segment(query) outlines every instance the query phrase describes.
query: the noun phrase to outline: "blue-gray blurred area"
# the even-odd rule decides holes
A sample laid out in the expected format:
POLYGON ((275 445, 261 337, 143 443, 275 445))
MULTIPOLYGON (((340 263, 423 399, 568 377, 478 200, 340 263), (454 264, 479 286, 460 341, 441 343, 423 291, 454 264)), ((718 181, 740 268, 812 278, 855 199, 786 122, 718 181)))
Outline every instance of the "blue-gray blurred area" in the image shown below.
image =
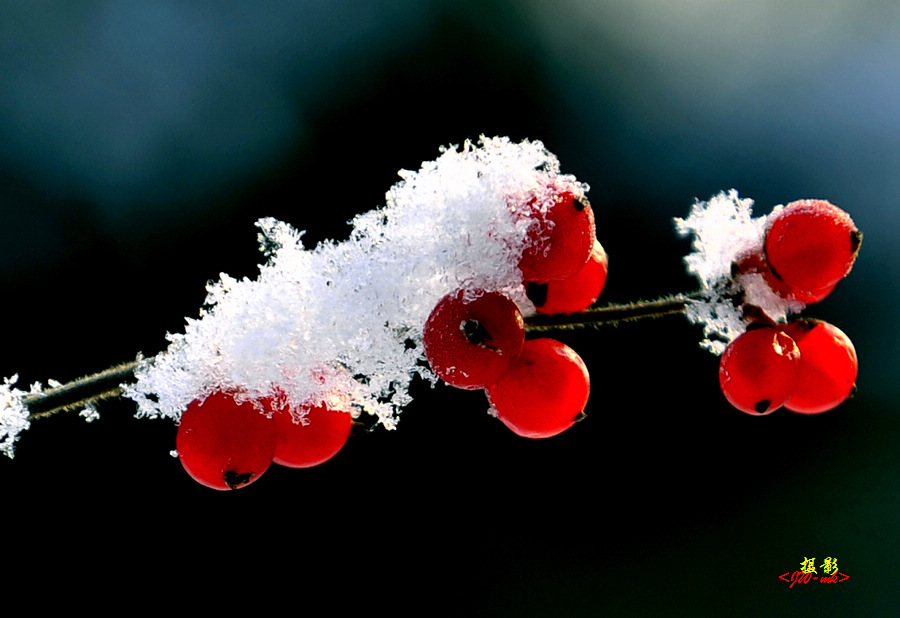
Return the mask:
POLYGON ((168 608, 168 589, 197 591, 193 578, 212 571, 220 598, 271 583, 268 599, 252 598, 256 611, 286 599, 299 610, 337 588, 341 602, 427 615, 488 616, 880 616, 897 614, 900 404, 896 310, 900 297, 900 4, 892 1, 570 0, 207 2, 86 0, 81 2, 0 2, 0 296, 6 320, 0 355, 0 377, 18 373, 22 382, 67 380, 161 348, 203 302, 205 282, 223 273, 252 277, 259 261, 253 221, 273 215, 306 230, 309 243, 345 236, 349 217, 381 204, 398 171, 435 157, 440 147, 484 134, 543 140, 569 171, 590 185, 600 239, 611 257, 606 301, 625 301, 693 289, 680 261, 690 242, 675 237, 671 217, 685 216, 692 202, 732 188, 756 201, 756 215, 801 197, 826 198, 849 212, 865 235, 856 268, 827 300, 806 310, 849 333, 860 356, 859 393, 839 409, 813 418, 785 413, 750 419, 728 407, 717 390, 716 359, 696 346, 698 330, 678 318, 561 335, 591 368, 592 392, 585 421, 551 441, 519 440, 486 415, 482 394, 422 387, 396 430, 357 436, 335 460, 311 471, 276 470, 233 496, 208 491, 189 480, 173 457, 174 430, 169 423, 134 419, 127 401, 106 402, 92 425, 71 415, 41 420, 22 436, 15 460, 0 462, 7 485, 1 524, 18 541, 6 556, 17 573, 38 573, 70 603, 95 606, 99 592, 72 573, 85 572, 133 597, 168 608), (777 576, 798 569, 805 557, 835 557, 849 581, 790 587, 777 576))

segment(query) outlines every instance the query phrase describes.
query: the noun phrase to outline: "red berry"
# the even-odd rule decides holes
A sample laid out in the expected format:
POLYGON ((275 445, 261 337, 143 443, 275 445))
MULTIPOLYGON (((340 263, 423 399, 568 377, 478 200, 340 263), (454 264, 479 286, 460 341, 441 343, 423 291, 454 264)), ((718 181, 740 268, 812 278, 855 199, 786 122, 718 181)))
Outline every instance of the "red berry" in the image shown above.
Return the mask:
POLYGON ((534 222, 529 230, 529 244, 524 251, 519 264, 524 281, 543 282, 571 277, 588 261, 596 239, 594 217, 590 204, 585 198, 577 199, 572 193, 567 192, 560 195, 555 203, 544 213, 536 213, 534 222))
POLYGON ((289 407, 275 403, 274 399, 266 399, 263 403, 266 409, 274 412, 273 417, 276 428, 276 446, 273 459, 274 463, 291 468, 308 468, 324 463, 336 455, 343 447, 347 441, 352 427, 352 417, 348 412, 331 409, 325 405, 311 406, 305 409, 306 414, 303 422, 295 420, 289 407))
POLYGON ((774 327, 764 326, 744 332, 727 346, 720 359, 719 376, 720 387, 726 399, 736 408, 751 415, 762 415, 770 413, 783 406, 792 395, 797 383, 800 367, 800 351, 792 338, 774 327))
POLYGON ((608 272, 608 256, 599 241, 595 241, 590 258, 575 275, 566 279, 544 283, 528 282, 527 293, 539 313, 550 315, 580 312, 589 307, 597 300, 605 285, 608 272))
POLYGON ((756 273, 761 274, 769 287, 777 294, 783 298, 809 304, 820 302, 834 290, 838 282, 833 283, 823 288, 814 290, 806 290, 787 284, 774 273, 766 260, 760 253, 752 253, 738 259, 733 268, 733 276, 740 274, 756 273))
POLYGON ((423 334, 424 351, 434 373, 448 384, 463 389, 480 389, 491 384, 504 373, 520 354, 524 343, 524 320, 515 302, 499 292, 459 290, 442 298, 435 307, 426 322, 423 334))
POLYGON ((783 295, 791 299, 799 301, 805 304, 813 304, 821 301, 829 295, 835 288, 838 282, 834 283, 821 289, 811 290, 805 290, 795 289, 783 295))
POLYGON ((773 216, 766 232, 765 251, 767 261, 775 275, 788 285, 800 290, 811 291, 821 290, 833 285, 849 273, 857 255, 862 237, 848 214, 824 200, 801 200, 789 204, 780 212, 773 216))
POLYGON ((182 414, 176 437, 176 447, 181 463, 189 475, 202 485, 219 490, 239 489, 255 481, 270 467, 275 452, 276 442, 275 423, 249 402, 239 403, 232 393, 220 393, 211 394, 205 401, 193 401, 182 414))
POLYGON ((583 412, 589 396, 590 388, 589 373, 583 361, 573 349, 558 341, 546 337, 526 341, 520 358, 498 381, 487 389, 487 396, 497 416, 507 427, 520 436, 532 438, 544 438, 556 435, 571 427, 583 412))
POLYGON ((854 347, 848 336, 835 326, 819 320, 803 319, 786 325, 783 330, 796 341, 801 353, 799 378, 793 394, 784 406, 788 409, 798 413, 813 414, 830 410, 844 402, 853 393, 858 371, 858 358, 854 347))

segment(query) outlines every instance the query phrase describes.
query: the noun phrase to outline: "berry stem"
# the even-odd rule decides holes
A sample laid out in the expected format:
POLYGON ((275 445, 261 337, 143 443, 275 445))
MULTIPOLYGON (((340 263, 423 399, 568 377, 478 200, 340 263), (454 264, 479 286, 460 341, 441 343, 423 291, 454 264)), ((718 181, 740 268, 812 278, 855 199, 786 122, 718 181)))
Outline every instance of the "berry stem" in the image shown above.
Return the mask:
MULTIPOLYGON (((29 410, 29 421, 51 416, 61 412, 80 410, 99 401, 122 396, 123 385, 135 381, 134 371, 138 365, 138 361, 123 363, 67 383, 24 396, 23 403, 29 410)), ((698 292, 672 295, 649 301, 643 300, 629 303, 611 304, 586 310, 575 314, 537 315, 525 319, 526 332, 540 332, 598 327, 674 315, 683 314, 688 303, 702 294, 698 292)))
POLYGON ((541 332, 555 330, 567 330, 585 328, 594 328, 605 325, 617 325, 624 322, 630 322, 646 319, 653 319, 671 315, 683 314, 689 302, 700 297, 702 292, 672 295, 649 301, 637 301, 629 303, 613 304, 588 309, 580 313, 552 315, 537 315, 526 318, 525 323, 527 332, 541 332))
POLYGON ((123 392, 122 384, 134 381, 134 371, 138 364, 137 360, 114 366, 100 372, 80 378, 62 385, 51 387, 37 393, 32 393, 23 397, 23 403, 29 410, 29 420, 47 417, 63 411, 80 410, 99 401, 120 396, 123 392))

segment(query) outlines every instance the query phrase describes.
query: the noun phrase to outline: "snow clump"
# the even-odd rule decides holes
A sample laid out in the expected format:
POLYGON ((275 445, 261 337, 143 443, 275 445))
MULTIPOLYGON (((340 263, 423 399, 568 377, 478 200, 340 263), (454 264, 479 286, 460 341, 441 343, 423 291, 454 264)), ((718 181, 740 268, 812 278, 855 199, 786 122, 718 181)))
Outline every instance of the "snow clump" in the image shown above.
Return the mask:
POLYGON ((27 393, 13 386, 18 380, 18 375, 6 378, 0 386, 0 451, 10 458, 14 457, 15 442, 19 439, 19 434, 30 427, 29 414, 27 408, 24 404, 24 398, 27 393))
POLYGON ((323 242, 313 248, 304 247, 302 233, 287 223, 269 217, 257 221, 259 245, 266 258, 257 278, 237 280, 225 274, 207 287, 208 296, 198 318, 188 319, 183 333, 168 335, 169 347, 153 358, 140 359, 134 384, 124 385, 125 395, 137 403, 139 417, 167 417, 177 421, 188 405, 217 391, 232 391, 252 401, 269 396, 285 397, 293 407, 323 403, 360 415, 369 413, 385 428, 395 428, 400 411, 411 399, 408 388, 414 376, 436 383, 423 354, 422 329, 437 300, 457 288, 497 290, 513 298, 525 315, 533 314, 517 265, 528 240, 528 229, 534 222, 533 211, 548 209, 562 189, 582 198, 589 187, 560 172, 558 160, 538 141, 511 142, 508 138, 481 138, 479 142, 445 148, 436 160, 424 163, 418 171, 400 171, 401 181, 387 192, 385 206, 354 217, 348 240, 323 242))

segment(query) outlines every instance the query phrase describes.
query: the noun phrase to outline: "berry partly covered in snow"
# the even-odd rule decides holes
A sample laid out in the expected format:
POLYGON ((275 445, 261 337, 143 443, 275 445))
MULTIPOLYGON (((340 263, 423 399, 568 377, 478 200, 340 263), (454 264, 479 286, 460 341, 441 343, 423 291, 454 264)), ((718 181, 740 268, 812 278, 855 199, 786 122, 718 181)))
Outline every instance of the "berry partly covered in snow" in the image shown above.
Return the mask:
POLYGON ((333 409, 325 404, 306 407, 297 414, 274 398, 267 398, 263 403, 264 407, 271 415, 276 428, 276 444, 273 460, 275 464, 291 468, 307 468, 319 465, 333 458, 345 445, 350 435, 353 421, 350 412, 333 409))
POLYGON ((237 393, 217 392, 201 401, 194 401, 182 414, 176 437, 176 448, 181 463, 190 476, 202 485, 219 490, 238 489, 256 481, 271 465, 276 449, 276 427, 274 422, 249 401, 238 399, 237 393))
POLYGON ((516 304, 502 293, 479 290, 459 290, 442 298, 429 316, 425 324, 423 339, 425 353, 432 371, 449 385, 464 389, 482 389, 492 384, 518 359, 525 341, 525 332, 523 318, 516 304))
POLYGON ((861 234, 847 213, 825 200, 800 200, 789 204, 773 216, 767 227, 765 238, 765 251, 766 259, 775 275, 788 285, 800 290, 813 291, 831 287, 849 273, 856 258, 861 242, 861 234))
POLYGON ((594 217, 591 206, 586 199, 579 199, 572 192, 564 191, 556 195, 551 194, 549 204, 535 200, 529 204, 531 208, 529 215, 533 220, 529 230, 528 241, 519 264, 525 281, 542 283, 550 281, 566 279, 576 274, 589 259, 596 239, 594 217))

